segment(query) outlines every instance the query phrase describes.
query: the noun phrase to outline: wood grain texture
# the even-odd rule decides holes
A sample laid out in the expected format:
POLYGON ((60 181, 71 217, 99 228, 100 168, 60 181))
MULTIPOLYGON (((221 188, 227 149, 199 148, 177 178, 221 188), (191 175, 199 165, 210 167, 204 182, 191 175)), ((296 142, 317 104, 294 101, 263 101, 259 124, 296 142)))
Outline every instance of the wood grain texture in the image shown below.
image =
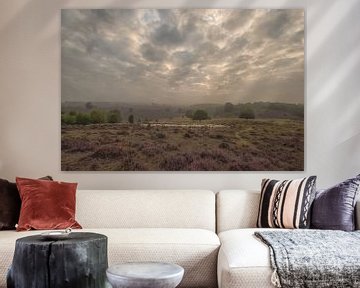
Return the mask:
POLYGON ((44 240, 40 235, 21 238, 16 241, 13 263, 8 275, 7 284, 8 288, 69 288, 73 287, 82 288, 94 288, 105 287, 106 279, 106 270, 108 266, 107 255, 107 237, 101 234, 84 232, 82 233, 71 233, 68 239, 55 241, 44 240))

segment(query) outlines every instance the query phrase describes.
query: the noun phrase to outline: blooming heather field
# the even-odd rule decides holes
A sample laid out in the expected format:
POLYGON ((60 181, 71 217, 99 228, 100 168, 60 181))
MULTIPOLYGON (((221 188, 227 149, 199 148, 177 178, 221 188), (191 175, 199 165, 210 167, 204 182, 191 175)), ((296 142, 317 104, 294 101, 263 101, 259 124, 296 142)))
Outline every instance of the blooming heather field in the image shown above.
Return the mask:
POLYGON ((276 119, 263 119, 217 118, 212 120, 192 121, 175 120, 133 124, 125 123, 78 125, 62 124, 61 146, 62 160, 61 164, 64 171, 224 171, 299 171, 304 169, 304 122, 300 120, 276 119))

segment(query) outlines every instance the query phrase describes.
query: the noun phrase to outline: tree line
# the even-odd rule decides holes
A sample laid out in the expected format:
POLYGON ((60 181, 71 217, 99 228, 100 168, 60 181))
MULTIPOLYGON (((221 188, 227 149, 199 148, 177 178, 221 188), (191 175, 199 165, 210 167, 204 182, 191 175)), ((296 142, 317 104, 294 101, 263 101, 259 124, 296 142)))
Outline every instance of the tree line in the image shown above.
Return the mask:
MULTIPOLYGON (((189 110, 185 112, 185 116, 193 120, 203 120, 210 119, 210 117, 207 111, 203 109, 199 109, 194 111, 190 110, 189 110)), ((254 110, 250 107, 243 107, 238 114, 238 118, 251 119, 255 119, 255 114, 254 110)), ((226 111, 227 107, 227 105, 225 105, 224 112, 226 113, 231 111, 226 111)))
POLYGON ((105 111, 105 110, 96 109, 89 112, 77 112, 73 111, 66 113, 62 113, 61 118, 61 122, 64 124, 75 124, 86 125, 90 124, 113 123, 118 123, 122 122, 122 117, 120 111, 116 109, 116 110, 105 111))
MULTIPOLYGON (((120 111, 116 109, 112 110, 107 110, 95 109, 88 112, 78 112, 74 111, 66 112, 62 112, 61 117, 61 121, 63 124, 72 125, 76 124, 81 125, 95 124, 112 123, 120 123, 123 121, 122 116, 120 111)), ((204 120, 211 119, 208 112, 204 109, 198 109, 194 111, 190 110, 186 111, 184 116, 189 118, 193 120, 197 120, 199 121, 204 120)), ((248 108, 241 111, 238 117, 248 119, 255 119, 255 112, 251 109, 248 108)), ((133 114, 130 114, 128 117, 127 122, 131 124, 135 123, 135 118, 133 114)), ((140 118, 136 121, 141 122, 140 118)))

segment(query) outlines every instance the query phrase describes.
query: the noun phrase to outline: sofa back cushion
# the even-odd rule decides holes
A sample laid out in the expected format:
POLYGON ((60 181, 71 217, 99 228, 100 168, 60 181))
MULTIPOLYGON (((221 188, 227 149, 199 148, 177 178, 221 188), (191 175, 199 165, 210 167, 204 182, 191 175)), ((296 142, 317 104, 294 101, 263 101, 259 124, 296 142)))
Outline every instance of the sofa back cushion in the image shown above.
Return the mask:
MULTIPOLYGON (((260 191, 239 190, 222 190, 216 194, 216 210, 217 233, 233 229, 250 228, 256 228, 257 219, 260 199, 260 191)), ((360 230, 360 199, 357 199, 355 210, 355 220, 356 230, 360 230)))
POLYGON ((214 192, 207 190, 77 190, 76 218, 84 228, 192 228, 207 229, 215 232, 215 196, 214 192))
POLYGON ((246 228, 255 228, 256 226, 258 209, 259 207, 260 195, 260 191, 236 190, 223 190, 218 192, 216 196, 217 206, 217 233, 224 231, 233 229, 246 228))

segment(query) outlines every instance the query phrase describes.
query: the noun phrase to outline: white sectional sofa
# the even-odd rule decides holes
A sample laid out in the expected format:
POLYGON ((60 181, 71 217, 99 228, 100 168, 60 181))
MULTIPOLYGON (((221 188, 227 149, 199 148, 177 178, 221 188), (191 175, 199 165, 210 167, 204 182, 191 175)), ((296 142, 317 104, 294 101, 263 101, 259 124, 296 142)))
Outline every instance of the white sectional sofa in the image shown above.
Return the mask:
MULTIPOLYGON (((76 218, 84 229, 79 231, 86 231, 104 234, 108 237, 108 259, 109 265, 122 262, 141 261, 162 261, 175 263, 181 265, 186 270, 180 287, 217 287, 216 275, 217 259, 220 242, 215 232, 215 192, 203 190, 133 190, 129 191, 125 190, 112 191, 106 190, 77 190, 77 196, 76 218)), ((6 287, 6 272, 12 261, 16 238, 41 233, 45 231, 18 232, 14 231, 0 231, 0 288, 6 287)))
MULTIPOLYGON (((218 274, 218 286, 221 288, 236 288, 240 287, 255 288, 263 288, 274 287, 271 281, 272 270, 270 266, 270 257, 269 248, 262 242, 254 236, 254 232, 267 229, 255 228, 256 224, 260 198, 260 193, 257 191, 233 190, 225 190, 217 193, 216 201, 217 205, 217 231, 221 244, 218 257, 218 264, 217 268, 218 274)), ((357 229, 360 229, 360 202, 357 202, 356 210, 356 215, 357 229)))
MULTIPOLYGON (((255 228, 259 201, 259 192, 239 190, 226 190, 216 193, 206 190, 118 190, 114 191, 104 190, 78 190, 76 218, 84 229, 79 231, 97 232, 108 236, 108 255, 109 265, 122 262, 143 261, 162 261, 175 263, 184 267, 185 271, 184 277, 180 287, 196 288, 205 287, 233 288, 242 287, 273 287, 270 281, 271 273, 269 253, 268 247, 253 236, 253 232, 260 229, 255 228)), ((12 261, 16 238, 42 233, 43 231, 16 232, 12 231, 0 231, 0 288, 6 287, 6 272, 12 261)), ((360 205, 357 205, 358 213, 357 223, 360 224, 360 205)))

